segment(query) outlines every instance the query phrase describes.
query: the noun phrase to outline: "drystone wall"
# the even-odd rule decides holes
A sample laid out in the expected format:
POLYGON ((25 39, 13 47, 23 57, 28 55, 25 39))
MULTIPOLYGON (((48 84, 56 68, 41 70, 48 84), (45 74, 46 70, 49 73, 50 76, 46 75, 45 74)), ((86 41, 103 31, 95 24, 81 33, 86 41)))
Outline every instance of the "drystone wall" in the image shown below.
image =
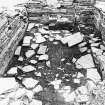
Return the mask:
MULTIPOLYGON (((5 21, 5 23, 1 25, 0 30, 1 31, 0 34, 0 75, 2 75, 5 71, 7 66, 13 55, 14 51, 16 48, 16 47, 20 40, 23 36, 28 23, 24 23, 22 20, 21 21, 19 17, 18 17, 14 18, 14 19, 10 21, 9 26, 7 21, 5 21)), ((5 18, 0 22, 4 23, 2 22, 6 19, 5 18)))

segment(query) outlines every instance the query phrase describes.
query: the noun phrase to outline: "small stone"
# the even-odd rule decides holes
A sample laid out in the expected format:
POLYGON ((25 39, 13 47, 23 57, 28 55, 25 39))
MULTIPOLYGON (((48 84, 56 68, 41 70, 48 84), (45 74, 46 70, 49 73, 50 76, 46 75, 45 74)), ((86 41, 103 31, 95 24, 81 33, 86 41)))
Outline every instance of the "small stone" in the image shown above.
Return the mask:
POLYGON ((82 47, 84 48, 80 48, 80 52, 82 53, 86 51, 87 51, 87 47, 82 47))
POLYGON ((37 54, 45 54, 47 49, 47 46, 40 45, 39 49, 38 50, 37 54))
POLYGON ((23 46, 30 46, 30 44, 32 37, 30 36, 25 36, 23 40, 23 46))
POLYGON ((29 31, 34 27, 35 23, 29 23, 27 30, 28 31, 29 31))
POLYGON ((18 46, 16 50, 15 51, 15 55, 20 55, 21 50, 21 46, 18 46))
POLYGON ((90 54, 86 54, 88 55, 83 56, 77 60, 77 63, 80 65, 84 68, 90 68, 95 67, 92 57, 90 54))
POLYGON ((74 34, 70 36, 69 35, 68 43, 69 48, 70 47, 79 43, 83 41, 83 35, 79 34, 81 33, 79 32, 74 34))
POLYGON ((48 60, 48 55, 46 54, 44 55, 39 56, 39 60, 48 60))
POLYGON ((35 75, 41 77, 41 73, 39 72, 35 72, 35 75))
POLYGON ((19 87, 19 85, 15 80, 15 78, 0 78, 0 85, 1 83, 0 88, 0 94, 7 92, 6 91, 15 89, 19 87))
POLYGON ((82 73, 78 72, 77 77, 78 78, 84 77, 84 75, 82 73))
POLYGON ((81 43, 77 46, 79 47, 83 47, 88 43, 84 42, 82 43, 81 43))
POLYGON ((80 79, 76 79, 75 77, 74 82, 75 83, 80 84, 80 79))
POLYGON ((91 45, 92 47, 96 47, 99 46, 100 43, 92 43, 91 45))
POLYGON ((51 65, 50 61, 46 61, 46 63, 47 67, 51 67, 51 65))
POLYGON ((46 39, 40 34, 42 33, 35 33, 36 43, 42 43, 46 41, 46 39))
POLYGON ((49 31, 46 30, 42 28, 40 28, 39 31, 41 34, 49 34, 49 31))
POLYGON ((94 54, 95 53, 97 55, 102 55, 103 51, 100 49, 93 47, 91 47, 91 48, 94 54))
POLYGON ((31 48, 35 50, 37 47, 38 49, 39 44, 32 43, 31 46, 31 48))
POLYGON ((33 100, 30 104, 31 105, 43 105, 42 102, 42 101, 34 99, 33 100))
POLYGON ((54 85, 54 89, 58 90, 60 88, 61 80, 55 80, 49 83, 53 85, 54 85))
POLYGON ((33 67, 34 66, 28 65, 26 66, 25 66, 21 69, 25 72, 29 72, 34 71, 37 69, 33 67))
POLYGON ((54 41, 54 37, 49 37, 49 41, 52 41, 50 42, 54 41))
POLYGON ((60 43, 56 41, 53 42, 54 45, 58 45, 60 43))
POLYGON ((35 53, 35 51, 33 50, 28 50, 25 54, 27 58, 28 58, 32 57, 35 53))
POLYGON ((62 57, 61 62, 65 61, 65 58, 63 58, 62 57))
POLYGON ((72 61, 74 64, 77 60, 77 59, 73 57, 72 61))
POLYGON ((105 46, 104 45, 100 45, 101 50, 104 50, 105 52, 105 46))
POLYGON ((41 85, 37 85, 33 90, 34 93, 39 93, 37 92, 43 91, 43 89, 41 85))
POLYGON ((35 60, 30 60, 30 63, 35 64, 38 62, 35 60))
POLYGON ((39 81, 32 78, 24 78, 22 82, 24 86, 28 89, 32 89, 36 86, 39 81))
POLYGON ((23 61, 24 59, 21 55, 18 59, 18 61, 23 61))
POLYGON ((101 78, 97 70, 98 69, 92 68, 91 69, 87 69, 87 78, 88 78, 95 82, 96 83, 101 80, 101 78))
POLYGON ((17 74, 17 69, 19 68, 15 67, 13 67, 6 73, 9 74, 13 74, 11 75, 17 74))

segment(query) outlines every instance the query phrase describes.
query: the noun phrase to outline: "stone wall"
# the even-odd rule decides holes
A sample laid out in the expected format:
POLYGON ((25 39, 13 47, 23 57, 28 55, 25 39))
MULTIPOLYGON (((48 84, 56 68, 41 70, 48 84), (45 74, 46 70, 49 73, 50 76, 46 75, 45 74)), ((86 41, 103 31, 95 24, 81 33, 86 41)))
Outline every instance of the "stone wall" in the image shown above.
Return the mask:
POLYGON ((22 20, 21 21, 19 17, 14 18, 10 23, 8 27, 8 24, 3 25, 5 26, 5 27, 2 33, 0 33, 0 76, 4 74, 3 73, 5 72, 7 66, 13 55, 14 51, 15 50, 17 45, 23 36, 28 23, 24 23, 22 20))

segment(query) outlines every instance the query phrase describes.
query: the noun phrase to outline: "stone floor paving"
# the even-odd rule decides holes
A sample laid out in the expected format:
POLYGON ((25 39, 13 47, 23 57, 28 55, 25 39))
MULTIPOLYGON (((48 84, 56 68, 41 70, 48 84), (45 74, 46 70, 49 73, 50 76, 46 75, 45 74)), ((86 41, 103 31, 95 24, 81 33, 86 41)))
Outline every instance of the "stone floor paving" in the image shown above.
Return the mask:
POLYGON ((98 34, 97 36, 95 32, 94 32, 86 34, 81 32, 87 31, 86 30, 84 25, 84 31, 79 30, 78 32, 75 32, 75 29, 70 30, 66 30, 59 28, 57 30, 53 30, 54 26, 45 26, 41 24, 30 23, 28 28, 23 39, 22 40, 19 44, 16 50, 12 59, 9 64, 6 72, 5 73, 4 78, 0 78, 0 83, 3 84, 0 88, 0 105, 70 105, 73 103, 77 103, 72 105, 84 105, 84 103, 88 105, 91 105, 88 103, 94 103, 94 102, 90 100, 95 99, 95 95, 98 97, 97 95, 99 83, 103 86, 104 82, 101 82, 104 80, 105 76, 105 56, 104 52, 105 50, 103 43, 102 45, 102 40, 98 34), (35 28, 40 30, 36 30, 32 31, 32 29, 36 29, 35 28), (93 90, 97 89, 95 94, 93 90))

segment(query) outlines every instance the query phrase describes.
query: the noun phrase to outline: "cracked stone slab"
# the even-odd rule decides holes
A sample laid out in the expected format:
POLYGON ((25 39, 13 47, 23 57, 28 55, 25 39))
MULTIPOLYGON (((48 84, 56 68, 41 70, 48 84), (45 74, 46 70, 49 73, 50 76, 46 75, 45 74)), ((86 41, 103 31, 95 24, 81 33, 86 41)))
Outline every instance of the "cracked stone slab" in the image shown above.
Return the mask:
POLYGON ((86 54, 88 55, 83 56, 78 59, 76 63, 77 63, 84 68, 90 68, 95 67, 92 56, 90 54, 86 54))

